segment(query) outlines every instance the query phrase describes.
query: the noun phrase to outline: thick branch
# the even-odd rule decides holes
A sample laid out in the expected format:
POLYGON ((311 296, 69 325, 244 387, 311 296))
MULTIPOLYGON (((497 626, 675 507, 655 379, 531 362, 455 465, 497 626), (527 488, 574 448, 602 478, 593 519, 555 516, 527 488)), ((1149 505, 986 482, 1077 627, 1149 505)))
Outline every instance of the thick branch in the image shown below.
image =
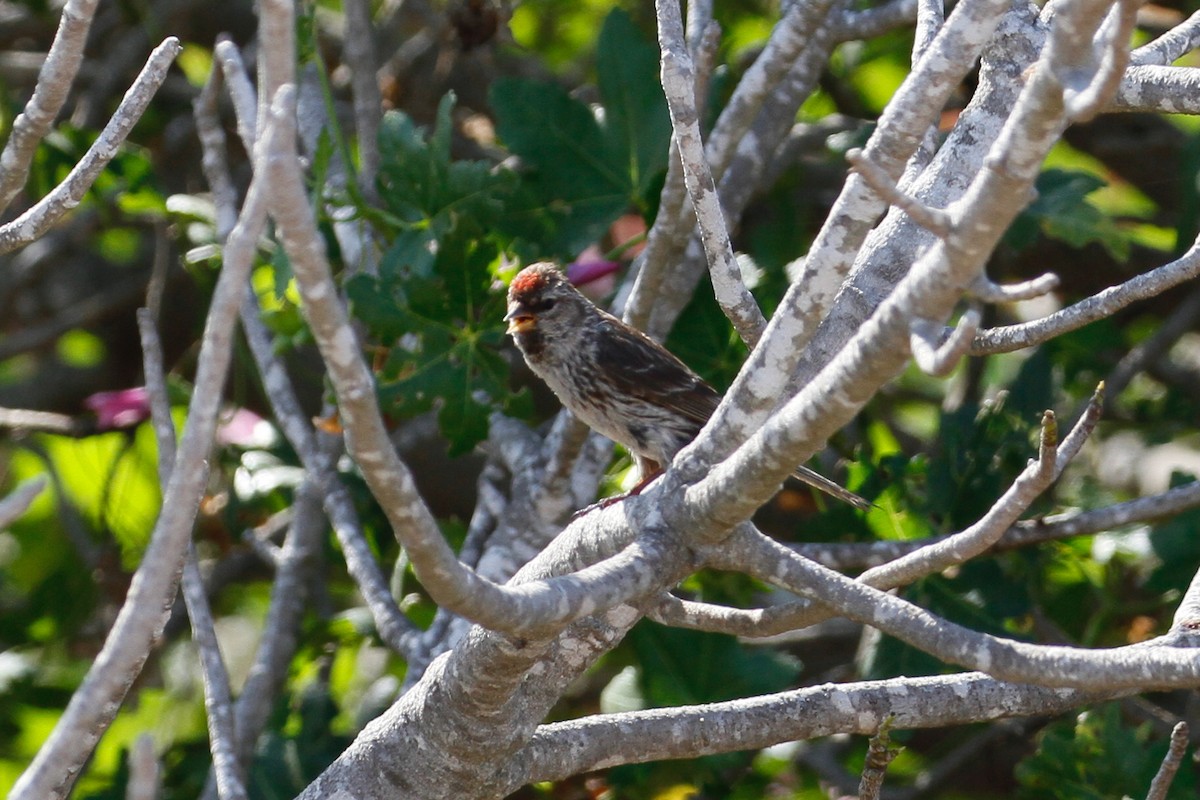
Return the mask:
MULTIPOLYGON (((854 258, 875 221, 887 208, 859 175, 851 175, 812 246, 803 271, 791 287, 771 321, 760 345, 754 350, 710 424, 711 437, 701 433, 689 458, 697 458, 697 473, 763 425, 781 396, 820 319, 828 312, 854 258)), ((973 63, 1008 4, 1002 0, 958 5, 885 111, 863 154, 895 181, 933 123, 935 114, 973 63)))
POLYGON ((662 709, 603 715, 542 726, 502 776, 504 786, 511 789, 532 781, 555 780, 580 773, 617 765, 758 749, 786 741, 810 739, 836 733, 873 734, 891 716, 893 729, 936 728, 1014 716, 1052 714, 1101 699, 1099 695, 1006 683, 975 672, 958 675, 825 685, 747 699, 674 709, 662 709), (704 737, 680 736, 680 730, 704 730, 704 737))

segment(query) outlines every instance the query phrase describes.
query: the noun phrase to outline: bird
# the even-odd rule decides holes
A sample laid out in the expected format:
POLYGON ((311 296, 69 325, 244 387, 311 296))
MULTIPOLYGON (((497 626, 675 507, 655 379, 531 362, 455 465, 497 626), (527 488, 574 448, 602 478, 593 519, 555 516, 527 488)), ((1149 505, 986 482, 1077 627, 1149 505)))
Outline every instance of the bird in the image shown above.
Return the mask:
MULTIPOLYGON (((641 481, 631 493, 636 493, 662 471, 679 451, 693 440, 717 408, 723 396, 672 353, 645 334, 596 306, 572 285, 552 262, 538 262, 523 268, 510 283, 507 296, 506 328, 530 369, 545 382, 566 408, 597 432, 624 446, 637 461, 641 481)), ((803 465, 793 473, 797 479, 859 509, 870 509, 871 503, 803 465)))

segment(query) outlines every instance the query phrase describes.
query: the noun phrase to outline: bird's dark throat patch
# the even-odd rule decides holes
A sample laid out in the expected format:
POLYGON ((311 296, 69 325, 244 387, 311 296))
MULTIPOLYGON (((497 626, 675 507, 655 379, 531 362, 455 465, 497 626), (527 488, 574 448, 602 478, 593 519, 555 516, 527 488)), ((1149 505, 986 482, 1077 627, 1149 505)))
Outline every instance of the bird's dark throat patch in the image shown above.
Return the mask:
POLYGON ((527 358, 538 358, 543 352, 545 348, 545 341, 541 332, 535 327, 531 327, 525 330, 513 333, 514 338, 520 349, 524 353, 527 358))

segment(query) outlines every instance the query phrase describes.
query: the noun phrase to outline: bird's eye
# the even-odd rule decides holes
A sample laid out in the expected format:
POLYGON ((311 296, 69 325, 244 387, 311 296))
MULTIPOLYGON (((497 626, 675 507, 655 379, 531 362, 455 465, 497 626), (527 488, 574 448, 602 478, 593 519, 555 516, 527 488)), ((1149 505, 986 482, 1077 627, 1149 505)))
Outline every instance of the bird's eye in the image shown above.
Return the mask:
POLYGON ((553 308, 556 304, 556 300, 552 298, 546 298, 542 304, 543 310, 549 310, 553 308))

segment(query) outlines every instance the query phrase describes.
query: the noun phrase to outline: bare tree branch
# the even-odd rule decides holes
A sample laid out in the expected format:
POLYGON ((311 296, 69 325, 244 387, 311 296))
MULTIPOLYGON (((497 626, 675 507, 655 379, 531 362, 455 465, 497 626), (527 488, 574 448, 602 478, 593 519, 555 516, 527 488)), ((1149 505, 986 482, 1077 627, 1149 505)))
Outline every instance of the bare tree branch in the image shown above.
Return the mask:
POLYGON ((1200 82, 1200 71, 1195 68, 1151 65, 1130 67, 1125 73, 1116 94, 1112 99, 1107 110, 1194 114, 1200 112, 1200 102, 1193 93, 1200 82))
POLYGON ((222 659, 213 621, 194 551, 190 551, 183 569, 182 587, 192 625, 193 637, 199 651, 204 681, 205 702, 214 772, 221 800, 243 800, 247 797, 242 771, 237 763, 236 752, 237 735, 234 724, 232 695, 228 674, 222 659))
MULTIPOLYGON (((1098 391, 1084 414, 1059 447, 1055 417, 1050 411, 1043 416, 1041 443, 1038 459, 1030 463, 1009 489, 975 525, 944 539, 931 543, 887 563, 867 570, 856 579, 869 586, 883 590, 906 585, 920 578, 966 562, 994 546, 1020 515, 1062 472, 1079 451, 1099 420, 1102 396, 1098 391)), ((761 610, 722 609, 670 598, 658 598, 652 616, 662 622, 734 633, 744 636, 769 636, 811 625, 829 617, 829 611, 812 602, 788 603, 761 610)), ((726 560, 724 551, 717 551, 711 563, 717 568, 736 569, 741 565, 740 554, 734 553, 726 560)))
POLYGON ((751 573, 829 607, 854 620, 875 627, 945 661, 984 671, 997 678, 1041 685, 1093 690, 1146 689, 1152 687, 1188 687, 1200 684, 1200 666, 1192 653, 1196 643, 1184 610, 1193 611, 1186 596, 1172 630, 1166 636, 1137 645, 1101 650, 1033 645, 978 633, 948 622, 920 608, 794 556, 780 557, 791 551, 761 535, 749 539, 745 528, 732 544, 747 559, 745 566, 751 573))
POLYGON ((949 374, 967 352, 978 329, 981 318, 980 310, 973 306, 966 311, 945 341, 939 341, 939 335, 943 330, 941 325, 933 321, 919 318, 914 320, 911 328, 909 345, 915 362, 920 369, 928 374, 936 376, 944 376, 949 374))
MULTIPOLYGON (((996 549, 1011 549, 1028 546, 1042 542, 1098 533, 1133 524, 1158 519, 1166 519, 1200 506, 1200 482, 1191 482, 1161 493, 1088 511, 1075 510, 1038 519, 1020 521, 1008 529, 995 545, 996 549)), ((847 570, 880 565, 926 545, 928 541, 915 540, 911 541, 887 541, 864 543, 808 543, 795 545, 794 550, 804 557, 835 569, 847 570)))
POLYGON ((0 156, 0 209, 7 209, 26 181, 35 151, 46 135, 65 102, 84 55, 84 45, 99 0, 69 0, 63 8, 57 33, 40 69, 34 93, 23 110, 13 121, 10 135, 0 156))
POLYGON ((41 493, 46 486, 47 480, 40 476, 24 483, 0 501, 0 529, 5 528, 25 513, 33 502, 41 493))
MULTIPOLYGON (((801 276, 792 284, 768 326, 760 346, 754 350, 707 428, 712 437, 702 433, 694 445, 675 460, 678 465, 697 458, 696 473, 728 451, 730 444, 740 442, 761 426, 781 396, 819 320, 825 315, 856 254, 873 224, 886 207, 859 176, 850 177, 812 246, 801 276)), ((889 105, 864 151, 863 156, 880 165, 890 177, 897 178, 933 121, 933 108, 939 107, 972 64, 1007 5, 997 2, 958 5, 926 53, 889 105)))
POLYGON ((1147 794, 1147 800, 1165 800, 1172 782, 1181 764, 1187 748, 1189 729, 1187 723, 1180 721, 1173 730, 1170 739, 1170 743, 1159 770, 1153 780, 1147 794))
MULTIPOLYGON (((232 695, 228 673, 221 655, 211 611, 194 549, 189 543, 183 567, 181 586, 193 632, 193 638, 199 651, 204 687, 205 707, 215 774, 222 800, 243 800, 247 797, 243 777, 237 766, 235 752, 237 736, 234 728, 232 695)), ((152 414, 152 421, 158 444, 160 481, 165 488, 175 465, 175 430, 171 417, 162 357, 162 345, 156 328, 161 294, 150 296, 147 308, 139 309, 138 321, 143 351, 144 370, 152 414)))
POLYGON ((1115 93, 1129 63, 1129 41, 1136 23, 1136 13, 1141 4, 1140 0, 1117 0, 1108 13, 1099 33, 1096 48, 1100 53, 1093 53, 1094 72, 1090 75, 1080 75, 1078 68, 1073 71, 1070 78, 1064 78, 1064 100, 1068 115, 1072 120, 1080 122, 1089 120, 1097 114, 1115 93))
POLYGON ((1139 300, 1155 296, 1200 274, 1200 242, 1196 242, 1183 256, 1176 260, 1126 281, 1042 318, 1030 322, 982 330, 976 337, 971 349, 971 355, 979 355, 1012 351, 1031 346, 1109 316, 1139 300))
MULTIPOLYGON (((463 566, 448 547, 435 520, 417 492, 411 475, 390 444, 375 398, 373 379, 361 358, 361 351, 333 285, 309 208, 304 203, 305 194, 293 137, 284 135, 272 150, 268 175, 276 189, 272 207, 282 243, 291 258, 307 316, 325 360, 336 393, 348 451, 356 459, 423 584, 438 603, 488 627, 520 631, 568 621, 610 607, 653 587, 657 565, 664 555, 637 542, 607 561, 546 583, 532 583, 511 590, 498 586, 463 566)), ((277 99, 273 117, 287 134, 293 90, 285 85, 277 99)), ((603 521, 609 515, 592 515, 603 521)))
POLYGON ((1136 66, 1166 66, 1200 46, 1200 12, 1195 12, 1186 20, 1151 42, 1133 51, 1130 58, 1130 64, 1136 66))
POLYGON ((143 666, 165 623, 170 598, 174 596, 191 529, 208 473, 206 460, 213 438, 230 357, 238 303, 251 266, 258 231, 254 222, 256 209, 263 209, 262 182, 252 184, 242 219, 231 237, 205 329, 192 400, 171 479, 165 490, 161 514, 121 611, 100 654, 50 736, 14 787, 12 798, 55 798, 64 797, 143 666))
POLYGON ((346 26, 344 49, 346 60, 351 69, 354 102, 355 126, 360 163, 358 173, 359 190, 368 198, 376 196, 375 184, 380 162, 377 139, 381 118, 382 100, 377 78, 377 62, 373 40, 374 31, 371 18, 371 4, 365 0, 349 0, 345 4, 346 26))
POLYGON ((1097 700, 1104 695, 1007 683, 976 673, 905 679, 900 692, 895 680, 821 685, 753 698, 666 710, 661 709, 594 716, 542 726, 502 775, 502 785, 513 789, 528 782, 556 779, 617 764, 636 763, 762 748, 779 742, 814 738, 835 733, 873 734, 890 716, 894 730, 939 727, 1011 716, 1052 714, 1097 700), (696 729, 699 725, 707 734, 699 741, 690 741, 671 732, 696 729))
POLYGON ((140 735, 135 741, 129 760, 130 773, 125 796, 127 800, 155 800, 161 796, 161 767, 156 756, 153 737, 149 733, 140 735))
POLYGON ((183 47, 175 37, 169 37, 156 48, 100 135, 63 181, 29 209, 12 221, 0 226, 0 253, 9 252, 39 238, 67 212, 77 205, 100 172, 117 153, 119 147, 143 113, 165 78, 169 67, 183 47))
POLYGON ((719 304, 747 346, 754 347, 766 325, 766 321, 744 282, 735 258, 713 176, 706 161, 696 108, 695 77, 693 62, 684 40, 683 25, 677 0, 659 0, 656 4, 662 60, 661 78, 670 113, 685 183, 695 212, 702 242, 707 256, 714 290, 719 304))
POLYGON ((888 718, 878 732, 870 738, 868 749, 858 790, 858 800, 879 800, 887 767, 904 748, 892 748, 889 736, 892 720, 888 718))

